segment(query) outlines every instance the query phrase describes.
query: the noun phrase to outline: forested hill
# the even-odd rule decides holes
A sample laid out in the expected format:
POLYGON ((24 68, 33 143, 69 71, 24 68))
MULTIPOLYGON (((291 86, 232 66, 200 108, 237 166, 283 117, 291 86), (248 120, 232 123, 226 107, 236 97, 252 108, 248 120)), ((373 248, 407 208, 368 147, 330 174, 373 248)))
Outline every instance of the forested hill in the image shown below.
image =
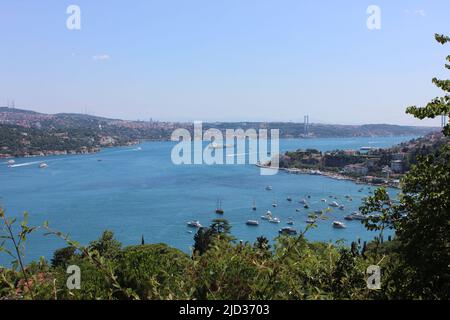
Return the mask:
MULTIPOLYGON (((150 121, 133 121, 107 118, 88 115, 63 113, 57 114, 45 114, 32 111, 4 107, 0 107, 0 157, 23 156, 33 155, 94 152, 101 147, 122 145, 135 143, 140 140, 169 140, 173 131, 178 128, 185 128, 192 131, 193 127, 192 123, 150 121)), ((377 124, 355 126, 349 125, 309 124, 308 136, 304 134, 305 130, 303 123, 283 122, 216 122, 203 124, 203 129, 216 128, 221 130, 230 129, 264 129, 280 129, 280 137, 286 138, 343 137, 374 136, 413 135, 420 136, 439 129, 431 127, 418 127, 377 124)))

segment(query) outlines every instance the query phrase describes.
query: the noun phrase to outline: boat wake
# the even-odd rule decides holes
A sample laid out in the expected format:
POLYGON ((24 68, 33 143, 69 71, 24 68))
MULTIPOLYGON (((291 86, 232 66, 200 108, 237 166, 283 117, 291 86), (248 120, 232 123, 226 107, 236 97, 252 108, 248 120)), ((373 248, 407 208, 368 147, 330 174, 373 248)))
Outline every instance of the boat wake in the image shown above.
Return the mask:
POLYGON ((18 167, 22 167, 29 166, 41 163, 41 161, 34 161, 36 162, 32 162, 17 164, 11 165, 8 167, 14 168, 18 167))

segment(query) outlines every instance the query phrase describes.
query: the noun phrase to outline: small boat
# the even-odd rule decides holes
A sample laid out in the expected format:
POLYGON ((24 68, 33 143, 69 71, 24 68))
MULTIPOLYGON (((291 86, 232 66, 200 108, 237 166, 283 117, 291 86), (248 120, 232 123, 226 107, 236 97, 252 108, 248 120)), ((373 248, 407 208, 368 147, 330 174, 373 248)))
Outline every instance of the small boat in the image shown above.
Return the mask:
POLYGON ((266 189, 266 191, 270 191, 273 190, 272 186, 268 185, 270 186, 268 186, 264 189, 266 189))
POLYGON ((41 163, 40 165, 39 163, 39 168, 44 169, 42 168, 46 168, 49 166, 45 163, 41 163))
POLYGON ((302 204, 307 204, 307 201, 304 199, 303 199, 298 202, 302 204))
POLYGON ((294 225, 294 222, 292 218, 289 218, 287 222, 287 225, 294 225))
POLYGON ((281 220, 279 218, 275 217, 274 217, 268 221, 271 223, 277 224, 281 223, 281 220))
POLYGON ((343 223, 339 221, 334 221, 332 224, 334 228, 338 229, 342 229, 346 228, 346 225, 343 223))
POLYGON ((290 202, 292 202, 292 198, 291 197, 287 197, 287 201, 290 202))
POLYGON ((314 213, 317 214, 322 214, 323 213, 322 210, 315 210, 314 213))
POLYGON ((332 207, 339 207, 339 204, 335 201, 334 201, 329 205, 332 207))
POLYGON ((300 212, 302 211, 298 208, 297 207, 296 212, 300 212))
POLYGON ((296 235, 297 233, 297 232, 294 228, 290 227, 284 227, 279 230, 279 234, 292 235, 296 235))
POLYGON ((256 220, 248 220, 246 223, 246 225, 251 226, 258 226, 259 224, 260 223, 256 220))
POLYGON ((10 160, 6 162, 8 163, 6 164, 10 165, 14 165, 15 164, 15 160, 10 160))
POLYGON ((187 221, 187 226, 193 228, 201 228, 202 226, 198 220, 193 220, 188 222, 187 221))
POLYGON ((352 216, 353 215, 348 215, 344 217, 345 220, 350 221, 354 220, 352 216))
POLYGON ((344 205, 340 205, 339 208, 341 210, 345 210, 345 206, 344 205))
POLYGON ((253 202, 252 210, 255 211, 257 210, 256 203, 255 199, 253 202))
POLYGON ((364 220, 366 218, 365 215, 364 215, 361 213, 356 211, 352 213, 351 216, 354 220, 364 220))
POLYGON ((322 202, 326 203, 327 201, 327 199, 321 199, 322 202))
POLYGON ((271 211, 267 211, 265 215, 260 217, 262 218, 261 219, 270 221, 272 219, 272 215, 271 211))
POLYGON ((306 223, 311 224, 313 224, 317 221, 314 219, 310 218, 306 220, 306 223))
POLYGON ((309 205, 307 204, 305 204, 304 207, 305 209, 309 209, 309 205))
POLYGON ((272 205, 272 207, 276 208, 277 207, 277 203, 273 202, 272 205))
POLYGON ((215 213, 218 214, 222 214, 220 215, 224 214, 224 209, 223 211, 221 200, 218 200, 217 203, 217 207, 215 213))

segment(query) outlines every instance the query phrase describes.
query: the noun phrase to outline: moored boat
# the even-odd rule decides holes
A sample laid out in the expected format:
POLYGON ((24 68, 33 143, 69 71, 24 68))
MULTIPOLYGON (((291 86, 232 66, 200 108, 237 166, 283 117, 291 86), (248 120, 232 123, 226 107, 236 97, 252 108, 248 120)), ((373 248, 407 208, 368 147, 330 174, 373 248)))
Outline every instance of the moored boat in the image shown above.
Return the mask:
POLYGON ((334 228, 338 229, 342 229, 346 228, 346 225, 343 223, 339 221, 333 221, 332 225, 333 225, 334 228))
POLYGON ((188 222, 187 221, 187 226, 193 228, 201 228, 202 226, 198 220, 193 220, 188 222))
POLYGON ((260 223, 256 220, 248 220, 246 223, 246 225, 251 226, 258 226, 259 224, 260 223))

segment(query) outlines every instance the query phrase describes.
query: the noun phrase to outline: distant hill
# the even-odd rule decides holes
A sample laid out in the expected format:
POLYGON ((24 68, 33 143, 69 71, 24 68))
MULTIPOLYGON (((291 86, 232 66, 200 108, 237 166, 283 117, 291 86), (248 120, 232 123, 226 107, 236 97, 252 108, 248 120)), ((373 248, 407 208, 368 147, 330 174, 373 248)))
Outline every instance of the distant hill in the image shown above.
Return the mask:
MULTIPOLYGON (((133 121, 107 118, 82 114, 63 113, 57 114, 47 114, 14 108, 0 107, 0 157, 69 153, 94 152, 101 147, 122 145, 135 143, 140 140, 169 140, 173 131, 178 128, 184 128, 192 132, 193 128, 192 123, 149 121, 133 121)), ((303 123, 281 122, 217 122, 203 124, 203 129, 214 128, 221 130, 230 129, 280 129, 280 138, 309 138, 377 136, 389 136, 412 135, 421 136, 437 130, 440 128, 403 126, 381 124, 359 125, 361 126, 347 125, 311 124, 309 128, 309 134, 305 137, 303 123)))

